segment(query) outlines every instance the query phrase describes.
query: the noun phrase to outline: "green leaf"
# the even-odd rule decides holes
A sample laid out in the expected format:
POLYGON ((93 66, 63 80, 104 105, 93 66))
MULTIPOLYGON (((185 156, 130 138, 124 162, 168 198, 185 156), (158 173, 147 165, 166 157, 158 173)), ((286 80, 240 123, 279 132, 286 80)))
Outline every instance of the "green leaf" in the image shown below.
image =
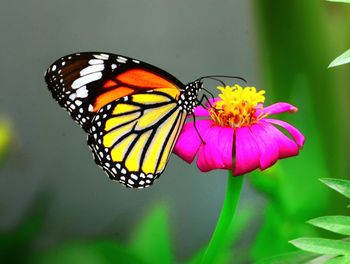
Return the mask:
POLYGON ((159 204, 161 205, 156 206, 146 218, 141 221, 140 226, 136 230, 132 240, 130 246, 138 255, 142 259, 147 263, 161 263, 168 264, 174 262, 174 258, 172 248, 171 239, 168 216, 168 210, 164 204, 159 204))
POLYGON ((340 257, 335 257, 330 259, 323 263, 328 264, 350 264, 350 257, 348 256, 338 256, 340 257))
POLYGON ((341 179, 331 178, 322 178, 319 180, 331 188, 335 190, 348 198, 350 198, 350 181, 341 179))
POLYGON ((350 236, 350 217, 346 216, 322 216, 324 217, 320 217, 309 220, 308 223, 309 223, 315 226, 328 230, 332 232, 350 236))
POLYGON ((348 50, 342 54, 332 61, 328 67, 330 68, 333 67, 345 64, 350 62, 350 49, 348 50))
POLYGON ((254 262, 254 264, 290 264, 301 263, 305 263, 314 259, 316 255, 308 252, 298 251, 294 252, 293 252, 281 254, 254 262))
POLYGON ((328 0, 326 1, 333 2, 337 2, 346 3, 350 3, 350 0, 328 0))
POLYGON ((293 245, 303 250, 319 254, 330 255, 344 255, 349 254, 350 250, 350 243, 349 243, 345 241, 328 239, 320 238, 301 238, 290 241, 293 245))

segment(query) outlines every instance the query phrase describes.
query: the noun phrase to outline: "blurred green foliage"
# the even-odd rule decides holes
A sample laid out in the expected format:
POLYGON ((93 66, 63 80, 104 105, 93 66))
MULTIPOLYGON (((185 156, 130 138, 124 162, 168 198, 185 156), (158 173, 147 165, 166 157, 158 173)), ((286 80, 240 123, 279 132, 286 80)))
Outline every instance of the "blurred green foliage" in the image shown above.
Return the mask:
POLYGON ((142 256, 142 259, 147 263, 162 263, 167 264, 174 263, 174 257, 173 253, 170 229, 168 216, 168 212, 167 207, 163 204, 159 204, 140 224, 140 225, 136 230, 131 242, 130 247, 137 255, 142 256))
MULTIPOLYGON (((324 257, 329 257, 326 255, 331 255, 326 263, 350 263, 350 242, 342 239, 328 239, 316 237, 302 237, 304 238, 295 239, 290 242, 295 246, 303 250, 318 254, 324 255, 324 257)), ((347 240, 349 240, 350 232, 350 217, 346 216, 333 215, 331 216, 327 216, 315 218, 307 222, 312 225, 329 231, 337 234, 346 235, 347 240)), ((346 197, 350 199, 350 181, 338 179, 327 178, 320 180, 331 188, 337 191, 346 197)))
POLYGON ((0 118, 0 165, 1 165, 5 158, 9 150, 11 142, 12 142, 13 138, 11 126, 11 122, 4 118, 0 118))
MULTIPOLYGON (((330 63, 329 67, 333 67, 345 64, 350 62, 350 49, 348 50, 339 56, 330 63)), ((327 1, 333 2, 337 2, 350 3, 350 0, 329 0, 327 1)))
MULTIPOLYGON (((232 263, 233 258, 238 263, 243 263, 249 259, 245 251, 242 251, 235 248, 235 242, 244 235, 244 233, 249 227, 253 220, 256 215, 252 206, 251 207, 243 208, 238 212, 236 217, 232 221, 225 237, 224 246, 220 248, 219 252, 217 254, 216 264, 221 264, 232 263)), ((197 264, 201 263, 201 261, 207 247, 205 244, 195 255, 188 260, 183 263, 186 264, 197 264)))
MULTIPOLYGON (((40 234, 41 228, 45 218, 45 209, 40 204, 43 199, 33 203, 33 207, 23 221, 11 231, 4 233, 0 233, 0 263, 25 263, 32 264, 79 263, 96 264, 119 263, 123 264, 134 263, 146 264, 161 263, 177 263, 174 254, 168 216, 168 207, 164 204, 159 204, 148 213, 140 222, 138 227, 136 227, 129 243, 120 243, 119 241, 111 239, 97 239, 74 241, 67 241, 50 249, 40 249, 33 247, 36 237, 40 234)), ((233 249, 232 246, 251 222, 254 212, 250 209, 242 209, 239 213, 240 217, 236 218, 231 224, 228 233, 227 240, 223 249, 218 253, 219 257, 216 263, 221 264, 231 263, 233 258, 245 260, 247 256, 240 254, 233 249)), ((194 255, 194 256, 183 263, 190 264, 200 263, 205 246, 194 255)), ((45 202, 49 201, 46 197, 45 202)))
MULTIPOLYGON (((273 97, 271 102, 282 101, 290 102, 299 108, 299 112, 291 116, 282 116, 300 129, 306 137, 306 144, 298 157, 282 161, 269 171, 263 173, 255 172, 250 177, 252 184, 268 198, 263 223, 252 249, 252 257, 255 261, 286 252, 293 250, 287 241, 295 237, 306 235, 315 235, 317 230, 304 224, 306 220, 330 210, 336 210, 336 207, 330 208, 330 200, 329 191, 319 183, 318 178, 335 176, 344 177, 346 166, 343 144, 342 123, 340 122, 342 118, 339 106, 339 95, 335 78, 327 68, 330 59, 327 33, 325 8, 323 1, 286 1, 259 0, 254 1, 261 44, 261 60, 264 79, 269 90, 273 97)), ((333 203, 337 203, 333 198, 333 203)))

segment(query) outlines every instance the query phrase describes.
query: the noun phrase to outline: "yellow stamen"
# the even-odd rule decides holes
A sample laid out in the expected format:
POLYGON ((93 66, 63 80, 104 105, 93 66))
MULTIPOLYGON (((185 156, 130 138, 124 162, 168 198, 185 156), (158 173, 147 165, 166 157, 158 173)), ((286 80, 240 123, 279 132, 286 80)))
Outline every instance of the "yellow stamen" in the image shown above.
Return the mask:
POLYGON ((261 105, 265 100, 265 91, 263 90, 257 92, 255 87, 245 87, 243 88, 237 84, 231 87, 229 86, 223 87, 219 86, 218 88, 221 92, 219 96, 221 100, 217 101, 209 111, 211 118, 216 122, 222 126, 226 126, 234 128, 239 127, 246 126, 255 123, 267 115, 262 115, 256 116, 256 110, 261 107, 261 105))

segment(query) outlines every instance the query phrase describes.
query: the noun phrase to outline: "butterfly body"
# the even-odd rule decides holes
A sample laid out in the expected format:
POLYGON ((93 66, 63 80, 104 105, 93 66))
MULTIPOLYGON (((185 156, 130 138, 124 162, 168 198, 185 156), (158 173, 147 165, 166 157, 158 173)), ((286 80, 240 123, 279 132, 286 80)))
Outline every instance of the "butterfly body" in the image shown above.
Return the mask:
POLYGON ((48 87, 56 101, 69 112, 71 116, 85 131, 88 135, 88 144, 92 151, 96 163, 103 168, 110 178, 118 181, 127 187, 136 188, 143 188, 151 185, 156 178, 163 172, 168 161, 169 157, 185 121, 186 116, 192 113, 194 107, 198 105, 198 93, 203 85, 199 80, 185 85, 168 73, 152 65, 127 57, 108 53, 86 52, 65 56, 58 60, 50 66, 46 72, 45 77, 48 87))

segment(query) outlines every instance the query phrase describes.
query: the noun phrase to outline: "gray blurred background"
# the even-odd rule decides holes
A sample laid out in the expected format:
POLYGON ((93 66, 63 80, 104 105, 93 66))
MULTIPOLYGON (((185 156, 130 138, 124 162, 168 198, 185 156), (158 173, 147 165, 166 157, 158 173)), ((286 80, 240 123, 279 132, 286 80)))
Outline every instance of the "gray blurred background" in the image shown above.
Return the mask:
MULTIPOLYGON (((15 226, 38 194, 44 190, 50 193, 49 211, 44 229, 38 242, 40 246, 49 247, 67 239, 112 233, 119 240, 126 241, 134 227, 150 208, 160 201, 169 204, 172 230, 177 255, 184 258, 206 243, 214 229, 224 196, 226 183, 226 171, 218 171, 202 174, 194 164, 189 165, 173 154, 165 172, 153 187, 143 190, 131 190, 109 180, 93 161, 83 132, 58 105, 51 97, 43 79, 44 70, 56 59, 70 53, 80 51, 102 51, 121 54, 139 59, 164 69, 186 83, 204 75, 215 74, 239 75, 248 79, 250 84, 262 88, 258 76, 258 66, 253 16, 249 1, 242 0, 202 1, 167 0, 131 1, 85 1, 79 0, 41 1, 37 0, 21 1, 1 1, 0 14, 1 39, 0 44, 0 114, 12 120, 15 130, 16 142, 9 157, 0 172, 0 229, 5 230, 15 226)), ((261 208, 262 199, 251 191, 246 183, 240 205, 261 208)), ((215 86, 206 87, 216 93, 215 86)))

